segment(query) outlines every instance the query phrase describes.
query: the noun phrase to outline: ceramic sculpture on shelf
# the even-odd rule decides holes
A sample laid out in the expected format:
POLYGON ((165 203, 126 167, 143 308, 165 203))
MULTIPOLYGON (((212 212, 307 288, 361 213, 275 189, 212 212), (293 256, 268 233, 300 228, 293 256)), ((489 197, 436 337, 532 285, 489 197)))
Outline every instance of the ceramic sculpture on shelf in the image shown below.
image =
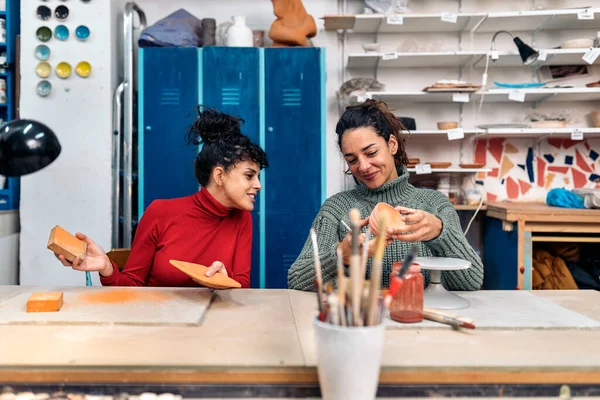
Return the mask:
POLYGON ((308 38, 314 37, 318 31, 313 17, 306 12, 301 0, 272 0, 274 9, 274 13, 277 18, 272 24, 268 35, 273 41, 273 46, 277 47, 290 46, 305 46, 309 43, 308 38))
POLYGON ((340 107, 342 107, 342 113, 345 107, 362 103, 358 100, 359 96, 363 96, 366 92, 385 91, 385 85, 375 79, 369 78, 353 78, 343 83, 336 93, 340 107))
POLYGON ((246 16, 232 16, 233 25, 231 25, 227 31, 227 47, 253 47, 254 42, 252 30, 246 25, 246 16))

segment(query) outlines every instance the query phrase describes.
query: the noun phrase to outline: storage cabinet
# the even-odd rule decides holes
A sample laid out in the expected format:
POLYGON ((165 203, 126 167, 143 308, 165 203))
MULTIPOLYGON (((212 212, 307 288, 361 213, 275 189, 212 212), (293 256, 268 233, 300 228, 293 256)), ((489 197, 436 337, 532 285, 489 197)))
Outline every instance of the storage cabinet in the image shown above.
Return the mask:
POLYGON ((186 196, 199 189, 193 173, 193 161, 198 149, 184 146, 184 135, 193 118, 196 105, 202 104, 245 119, 241 130, 267 152, 270 166, 261 172, 262 190, 257 198, 253 215, 253 249, 251 283, 253 287, 287 288, 287 271, 299 253, 308 235, 311 223, 325 197, 324 111, 324 50, 317 48, 285 48, 279 49, 209 47, 201 49, 177 48, 150 48, 140 50, 140 68, 139 207, 140 213, 155 199, 186 196))

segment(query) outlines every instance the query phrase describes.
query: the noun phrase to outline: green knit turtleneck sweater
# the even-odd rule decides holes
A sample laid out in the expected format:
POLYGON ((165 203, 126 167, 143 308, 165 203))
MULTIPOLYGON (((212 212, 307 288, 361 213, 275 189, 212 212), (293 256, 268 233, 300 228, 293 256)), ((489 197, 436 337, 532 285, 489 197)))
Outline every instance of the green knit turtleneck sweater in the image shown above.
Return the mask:
MULTIPOLYGON (((422 210, 433 214, 442 221, 443 227, 439 236, 432 240, 418 243, 418 257, 446 257, 463 259, 471 262, 471 268, 464 270, 442 272, 442 281, 447 290, 479 290, 483 281, 483 266, 481 260, 467 241, 462 231, 456 211, 446 196, 439 192, 427 189, 418 189, 408 183, 408 172, 401 166, 398 178, 373 190, 361 184, 355 189, 334 195, 325 201, 312 225, 316 232, 324 282, 335 282, 337 276, 336 249, 338 244, 348 232, 341 219, 350 225, 349 212, 351 208, 356 208, 360 211, 361 219, 368 217, 376 204, 382 202, 392 205, 422 210)), ((309 235, 299 256, 289 269, 288 276, 288 285, 289 289, 314 290, 315 271, 312 244, 309 235)), ((414 244, 395 240, 385 249, 383 261, 382 287, 387 289, 393 262, 403 260, 414 244)), ((429 270, 423 270, 426 286, 429 281, 429 270)), ((371 259, 367 266, 367 280, 370 275, 371 259)), ((367 233, 368 226, 361 231, 367 233)))

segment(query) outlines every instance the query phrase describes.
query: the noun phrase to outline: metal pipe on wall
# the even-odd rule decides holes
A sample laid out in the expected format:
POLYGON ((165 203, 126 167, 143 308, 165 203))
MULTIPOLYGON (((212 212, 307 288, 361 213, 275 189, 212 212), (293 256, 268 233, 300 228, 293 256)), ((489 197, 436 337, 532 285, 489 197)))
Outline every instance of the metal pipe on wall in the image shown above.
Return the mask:
POLYGON ((124 20, 124 43, 123 50, 124 72, 123 127, 122 131, 123 135, 123 231, 122 246, 130 249, 132 241, 133 174, 133 145, 134 119, 133 110, 134 94, 137 88, 135 63, 136 57, 136 46, 134 32, 134 12, 138 14, 139 22, 139 30, 142 31, 146 26, 146 19, 145 14, 135 2, 129 2, 125 5, 124 20))

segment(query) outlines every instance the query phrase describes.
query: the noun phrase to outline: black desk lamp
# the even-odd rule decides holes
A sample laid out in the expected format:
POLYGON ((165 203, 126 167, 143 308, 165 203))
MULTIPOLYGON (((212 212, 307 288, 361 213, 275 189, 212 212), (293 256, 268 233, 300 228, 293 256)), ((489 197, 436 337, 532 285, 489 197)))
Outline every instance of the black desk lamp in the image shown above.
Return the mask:
POLYGON ((539 53, 531 47, 526 44, 518 37, 508 31, 501 30, 495 33, 492 39, 491 51, 494 52, 495 50, 495 41, 497 36, 501 33, 505 33, 511 36, 518 49, 519 53, 524 65, 530 65, 538 59, 539 53))
POLYGON ((8 177, 16 177, 29 174, 37 171, 49 165, 57 158, 61 151, 61 147, 59 142, 52 130, 42 123, 32 120, 20 119, 12 121, 0 126, 0 175, 8 177))

